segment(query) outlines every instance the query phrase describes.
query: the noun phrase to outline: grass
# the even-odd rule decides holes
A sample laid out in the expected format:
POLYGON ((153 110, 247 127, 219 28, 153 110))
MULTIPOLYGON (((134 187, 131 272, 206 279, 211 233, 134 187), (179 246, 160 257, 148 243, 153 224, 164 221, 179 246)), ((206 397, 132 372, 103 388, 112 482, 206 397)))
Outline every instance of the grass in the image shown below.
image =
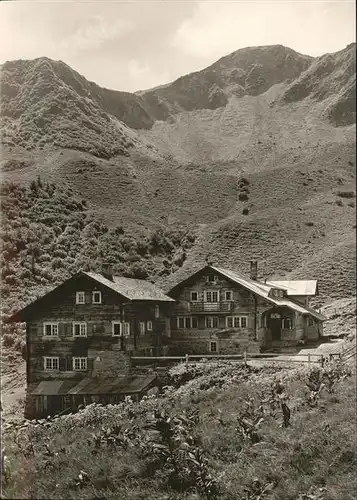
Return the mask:
POLYGON ((232 363, 207 364, 203 374, 194 374, 191 382, 182 383, 179 390, 168 390, 164 396, 147 398, 137 404, 128 400, 121 405, 102 407, 93 404, 77 414, 62 417, 49 424, 33 423, 24 428, 16 428, 7 435, 7 479, 4 485, 3 498, 61 498, 184 499, 247 499, 298 500, 311 493, 313 499, 353 500, 356 484, 354 473, 356 462, 355 439, 355 380, 349 371, 343 370, 333 384, 331 393, 323 388, 315 407, 309 405, 307 396, 310 390, 306 384, 310 373, 305 369, 282 370, 271 368, 250 370, 232 363), (291 413, 288 427, 284 427, 278 394, 284 394, 291 413), (217 377, 217 367, 224 385, 218 386, 212 383, 217 377), (211 389, 199 389, 203 380, 211 389), (247 431, 248 427, 254 430, 254 440, 247 431), (277 379, 282 392, 277 393, 277 379))

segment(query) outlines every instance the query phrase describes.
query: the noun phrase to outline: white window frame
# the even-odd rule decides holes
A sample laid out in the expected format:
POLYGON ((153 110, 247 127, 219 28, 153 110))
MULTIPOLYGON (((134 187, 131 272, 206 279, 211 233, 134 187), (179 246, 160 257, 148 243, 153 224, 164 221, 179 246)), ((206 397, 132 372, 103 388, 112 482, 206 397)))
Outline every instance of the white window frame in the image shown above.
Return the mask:
POLYGON ((112 336, 117 337, 121 337, 123 332, 122 326, 122 322, 120 321, 112 321, 112 336), (115 331, 115 325, 119 325, 119 334, 116 334, 115 331))
POLYGON ((44 322, 43 325, 43 336, 46 338, 54 337, 58 337, 59 333, 59 323, 57 322, 44 322), (50 335, 46 334, 46 327, 49 326, 51 327, 51 333, 50 335), (55 333, 52 331, 55 330, 55 333))
POLYGON ((73 322, 72 325, 72 331, 73 337, 87 337, 87 323, 85 322, 73 322), (80 334, 77 335, 75 332, 76 328, 76 325, 79 325, 80 333, 80 334), (84 327, 84 333, 81 333, 82 330, 82 327, 84 327))
POLYGON ((219 328, 219 317, 215 316, 206 316, 205 320, 206 328, 208 329, 219 328), (214 326, 213 324, 215 318, 217 321, 217 326, 214 326), (212 321, 212 325, 210 327, 208 324, 210 319, 211 323, 212 321))
POLYGON ((216 340, 210 340, 209 345, 209 352, 214 353, 218 353, 218 341, 216 340), (215 350, 212 350, 212 344, 215 344, 216 348, 215 350))
POLYGON ((231 290, 226 290, 225 293, 225 301, 233 301, 233 291, 231 290), (227 294, 230 294, 231 296, 231 298, 229 299, 227 298, 227 294))
POLYGON ((81 304, 85 304, 85 292, 83 291, 77 291, 76 294, 76 304, 83 305, 81 304), (80 299, 78 298, 83 297, 83 301, 78 300, 80 299))
POLYGON ((146 327, 147 331, 152 331, 153 329, 153 322, 149 320, 148 322, 147 320, 146 327))
POLYGON ((248 328, 248 316, 246 315, 237 315, 235 316, 227 316, 226 319, 226 328, 234 328, 243 329, 248 328), (246 323, 246 325, 244 326, 242 326, 242 319, 245 319, 246 323), (230 319, 231 321, 232 319, 232 326, 229 326, 228 324, 230 319))
POLYGON ((206 278, 206 282, 210 283, 214 283, 217 282, 217 276, 215 275, 207 275, 206 278), (211 279, 212 278, 214 279, 211 279))
POLYGON ((88 358, 86 357, 73 357, 72 360, 72 365, 73 371, 84 371, 88 370, 88 358), (79 365, 80 365, 77 369, 76 366, 76 361, 79 361, 79 365))
POLYGON ((213 303, 218 304, 220 301, 220 294, 218 290, 205 290, 204 293, 204 301, 208 303, 213 303), (207 299, 207 295, 210 294, 217 294, 217 301, 210 300, 209 302, 207 299))
POLYGON ((130 323, 128 322, 123 322, 122 325, 122 333, 124 337, 126 337, 130 336, 130 323))
POLYGON ((190 292, 190 301, 193 302, 198 302, 199 300, 199 293, 198 291, 194 291, 194 290, 190 292), (195 299, 193 299, 192 295, 195 294, 197 295, 197 298, 195 299))
POLYGON ((180 316, 178 317, 177 318, 177 329, 185 329, 185 317, 180 316), (180 320, 182 320, 183 324, 183 326, 180 326, 180 320))
POLYGON ((42 359, 44 359, 44 370, 47 371, 59 371, 59 357, 53 356, 46 356, 42 359), (47 360, 51 360, 51 367, 47 367, 47 360), (57 363, 57 368, 55 368, 54 369, 53 364, 54 359, 57 363))
POLYGON ((156 305, 155 308, 155 318, 159 318, 160 316, 160 309, 159 305, 156 305))
POLYGON ((92 292, 92 303, 95 304, 101 304, 102 302, 102 295, 101 291, 96 290, 92 292), (96 301, 94 300, 95 294, 99 294, 99 301, 96 301))
POLYGON ((282 318, 282 329, 293 329, 293 322, 291 318, 282 318), (290 325, 288 328, 286 325, 286 321, 288 321, 290 325))
POLYGON ((191 316, 180 316, 178 317, 177 318, 177 328, 180 329, 189 329, 198 328, 198 319, 191 316), (197 325, 195 328, 193 325, 194 320, 196 320, 197 324, 197 325), (180 320, 184 321, 183 322, 183 326, 180 326, 180 320), (189 325, 188 327, 186 323, 187 319, 189 321, 189 325))

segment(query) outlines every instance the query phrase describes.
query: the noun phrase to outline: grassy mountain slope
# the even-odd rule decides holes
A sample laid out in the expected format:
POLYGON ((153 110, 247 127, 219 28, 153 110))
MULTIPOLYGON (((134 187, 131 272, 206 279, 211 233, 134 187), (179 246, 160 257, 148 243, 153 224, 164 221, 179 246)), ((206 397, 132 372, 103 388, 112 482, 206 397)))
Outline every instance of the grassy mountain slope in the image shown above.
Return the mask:
POLYGON ((318 278, 322 280, 321 292, 325 298, 350 295, 354 289, 355 201, 355 133, 353 106, 355 61, 353 45, 335 54, 313 59, 280 46, 243 49, 223 58, 205 70, 181 78, 169 85, 136 94, 129 94, 102 89, 62 63, 43 58, 32 61, 13 61, 3 65, 1 122, 3 142, 1 165, 4 180, 28 186, 39 174, 43 183, 53 183, 61 191, 87 201, 86 209, 99 223, 112 228, 121 225, 126 233, 140 241, 147 231, 178 226, 193 230, 199 236, 187 253, 183 267, 173 279, 203 263, 208 254, 219 264, 246 270, 251 256, 258 258, 262 275, 318 278))

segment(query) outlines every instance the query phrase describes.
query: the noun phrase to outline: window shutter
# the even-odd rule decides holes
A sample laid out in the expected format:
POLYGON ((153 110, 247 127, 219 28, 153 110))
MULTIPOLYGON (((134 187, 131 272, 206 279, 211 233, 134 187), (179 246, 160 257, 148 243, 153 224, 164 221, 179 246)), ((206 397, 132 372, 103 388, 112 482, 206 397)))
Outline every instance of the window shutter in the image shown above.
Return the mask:
POLYGON ((66 324, 58 322, 58 336, 65 336, 65 325, 66 324))
POLYGON ((64 357, 60 357, 59 360, 59 370, 61 371, 65 371, 66 369, 66 359, 64 357))
POLYGON ((72 371, 72 356, 68 355, 67 355, 65 359, 66 364, 65 369, 67 371, 72 371))
POLYGON ((64 336, 69 337, 67 336, 72 336, 72 324, 70 323, 64 323, 63 326, 64 336))
POLYGON ((90 292, 86 292, 85 295, 85 302, 86 304, 90 304, 91 303, 91 299, 92 297, 90 292))
POLYGON ((87 361, 87 367, 88 371, 93 371, 94 365, 94 359, 92 358, 88 358, 87 361))

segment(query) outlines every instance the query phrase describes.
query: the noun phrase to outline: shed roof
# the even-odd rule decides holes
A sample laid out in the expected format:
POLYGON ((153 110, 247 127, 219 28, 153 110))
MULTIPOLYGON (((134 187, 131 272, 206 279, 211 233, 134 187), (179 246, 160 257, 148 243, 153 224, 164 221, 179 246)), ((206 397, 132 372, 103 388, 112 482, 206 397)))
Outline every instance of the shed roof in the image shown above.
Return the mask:
POLYGON ((80 380, 61 380, 41 381, 28 392, 33 395, 73 395, 77 394, 86 395, 129 394, 140 393, 150 386, 156 380, 156 375, 148 376, 130 376, 111 378, 98 379, 92 378, 87 378, 80 380))
POLYGON ((315 296, 317 291, 317 280, 304 280, 274 281, 269 280, 265 283, 274 287, 282 288, 286 290, 288 296, 315 296))

